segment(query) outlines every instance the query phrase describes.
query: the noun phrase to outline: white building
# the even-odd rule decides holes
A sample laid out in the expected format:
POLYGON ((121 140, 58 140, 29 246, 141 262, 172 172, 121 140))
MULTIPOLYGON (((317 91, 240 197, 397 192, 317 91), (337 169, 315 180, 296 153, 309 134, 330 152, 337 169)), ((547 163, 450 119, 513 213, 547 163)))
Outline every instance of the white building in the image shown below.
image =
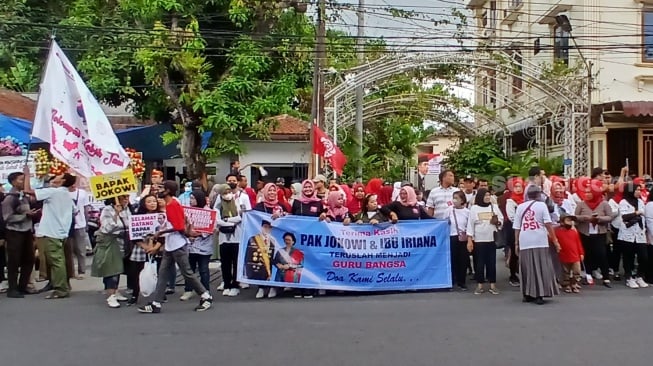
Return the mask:
MULTIPOLYGON (((288 185, 292 179, 304 179, 308 177, 308 166, 312 153, 310 144, 309 123, 288 115, 282 115, 272 118, 269 140, 242 140, 244 154, 237 156, 222 156, 206 164, 210 175, 215 176, 215 182, 224 183, 226 175, 230 172, 230 164, 232 160, 239 160, 242 169, 241 173, 248 178, 251 186, 255 186, 255 182, 260 176, 259 165, 268 173, 266 181, 273 181, 279 177, 283 177, 288 185)), ((181 158, 163 160, 163 167, 167 176, 185 172, 185 164, 181 158)))
MULTIPOLYGON (((480 41, 492 49, 507 48, 513 53, 516 64, 538 65, 550 70, 555 60, 578 70, 577 76, 588 81, 588 64, 591 71, 591 122, 587 147, 590 168, 596 166, 607 167, 613 174, 617 174, 628 158, 631 171, 640 174, 653 174, 653 0, 468 0, 467 5, 474 13, 476 31, 480 41), (564 18, 557 16, 566 16, 572 29, 565 29, 564 18)), ((564 142, 556 137, 563 124, 547 123, 547 115, 525 119, 514 115, 506 105, 517 103, 535 108, 543 100, 541 90, 535 90, 528 85, 527 81, 513 75, 507 83, 495 69, 477 72, 475 102, 497 113, 513 134, 512 143, 514 149, 522 150, 528 147, 527 141, 533 138, 527 130, 537 124, 545 125, 539 135, 540 141, 548 142, 546 155, 564 154, 564 142)), ((578 90, 588 102, 586 83, 578 90)))

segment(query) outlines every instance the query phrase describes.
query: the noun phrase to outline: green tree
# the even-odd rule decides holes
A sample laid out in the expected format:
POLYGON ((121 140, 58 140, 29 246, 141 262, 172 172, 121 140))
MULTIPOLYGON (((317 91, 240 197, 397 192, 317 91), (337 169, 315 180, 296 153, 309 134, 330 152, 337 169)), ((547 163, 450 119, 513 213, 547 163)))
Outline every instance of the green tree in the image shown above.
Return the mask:
POLYGON ((503 158, 502 146, 498 140, 492 135, 479 135, 462 140, 458 145, 446 151, 444 155, 446 156, 443 162, 446 167, 453 170, 457 175, 462 176, 470 174, 479 177, 490 178, 496 173, 496 168, 491 165, 490 161, 495 158, 503 158))
MULTIPOLYGON (((47 39, 52 29, 56 30, 57 39, 99 99, 114 105, 129 101, 136 115, 174 124, 175 131, 163 137, 165 142, 181 141, 181 150, 189 175, 197 177, 204 173, 206 161, 224 153, 238 153, 242 150, 240 142, 242 137, 267 138, 271 127, 267 118, 281 113, 310 114, 310 92, 313 68, 314 28, 311 20, 304 12, 307 6, 300 2, 276 2, 257 0, 131 0, 115 1, 93 0, 63 0, 49 1, 46 8, 37 0, 13 0, 0 5, 0 71, 2 86, 23 91, 34 91, 47 49, 47 39), (212 132, 209 148, 201 151, 201 133, 212 132)), ((329 31, 327 43, 330 66, 349 67, 355 59, 354 40, 337 31, 329 31)), ((371 42, 377 51, 382 52, 382 42, 371 42)))

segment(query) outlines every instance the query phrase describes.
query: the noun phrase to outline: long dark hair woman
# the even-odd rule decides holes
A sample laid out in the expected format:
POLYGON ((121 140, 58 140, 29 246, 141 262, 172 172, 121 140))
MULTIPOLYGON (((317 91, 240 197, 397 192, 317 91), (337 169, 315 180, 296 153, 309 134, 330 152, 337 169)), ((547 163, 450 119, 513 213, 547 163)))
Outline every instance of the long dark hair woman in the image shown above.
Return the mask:
MULTIPOLYGON (((150 236, 147 239, 132 241, 132 251, 128 258, 127 273, 127 279, 128 287, 132 289, 132 295, 128 302, 129 306, 137 303, 140 292, 139 278, 140 274, 144 267, 145 263, 148 259, 148 255, 155 255, 163 244, 163 238, 160 238, 158 242, 153 241, 150 236)), ((156 196, 152 195, 147 195, 141 199, 138 207, 136 211, 136 215, 151 214, 164 211, 164 207, 160 206, 156 196)))

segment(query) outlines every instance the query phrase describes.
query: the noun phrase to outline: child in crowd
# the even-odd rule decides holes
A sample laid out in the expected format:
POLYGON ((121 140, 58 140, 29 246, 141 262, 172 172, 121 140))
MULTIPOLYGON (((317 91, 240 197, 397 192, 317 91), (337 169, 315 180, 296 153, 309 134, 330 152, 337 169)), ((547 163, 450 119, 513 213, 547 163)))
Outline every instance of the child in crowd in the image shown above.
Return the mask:
POLYGON ((580 293, 580 281, 581 263, 584 259, 584 252, 578 232, 574 228, 574 223, 577 217, 567 214, 563 214, 560 219, 560 226, 555 229, 555 234, 561 248, 559 256, 563 271, 562 282, 563 289, 567 293, 580 293))

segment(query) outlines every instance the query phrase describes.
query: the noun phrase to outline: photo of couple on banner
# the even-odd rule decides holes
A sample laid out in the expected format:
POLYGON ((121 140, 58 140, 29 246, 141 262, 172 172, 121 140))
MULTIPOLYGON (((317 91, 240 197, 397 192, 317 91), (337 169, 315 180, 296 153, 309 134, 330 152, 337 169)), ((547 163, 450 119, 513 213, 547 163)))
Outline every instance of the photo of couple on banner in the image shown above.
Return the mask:
POLYGON ((251 210, 244 214, 243 224, 244 234, 240 247, 238 262, 238 281, 250 284, 265 286, 350 291, 378 291, 451 288, 451 270, 449 240, 449 223, 443 220, 434 220, 425 225, 421 222, 403 222, 396 224, 371 225, 367 224, 345 226, 340 223, 321 222, 313 218, 297 216, 286 216, 273 220, 269 214, 251 210))

